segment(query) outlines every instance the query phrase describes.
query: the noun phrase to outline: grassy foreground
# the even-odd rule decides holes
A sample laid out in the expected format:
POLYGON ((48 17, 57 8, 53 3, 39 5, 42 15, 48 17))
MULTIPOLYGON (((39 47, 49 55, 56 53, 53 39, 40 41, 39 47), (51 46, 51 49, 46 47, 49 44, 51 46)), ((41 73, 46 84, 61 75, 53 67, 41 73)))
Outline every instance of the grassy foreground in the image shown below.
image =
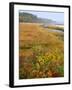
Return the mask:
POLYGON ((40 26, 42 25, 30 23, 20 23, 19 28, 19 79, 25 79, 38 78, 42 78, 57 77, 63 77, 64 75, 64 43, 63 39, 64 37, 63 33, 51 32, 47 32, 49 31, 44 28, 40 26))

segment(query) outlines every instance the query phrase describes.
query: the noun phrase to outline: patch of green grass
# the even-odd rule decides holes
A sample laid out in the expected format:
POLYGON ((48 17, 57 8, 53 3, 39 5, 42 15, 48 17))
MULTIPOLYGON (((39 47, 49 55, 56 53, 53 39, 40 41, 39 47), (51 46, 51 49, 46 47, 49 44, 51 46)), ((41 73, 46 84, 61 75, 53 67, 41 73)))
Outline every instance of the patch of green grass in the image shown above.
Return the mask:
POLYGON ((54 26, 48 26, 48 29, 53 29, 51 30, 55 29, 53 30, 59 30, 64 31, 64 27, 54 26))

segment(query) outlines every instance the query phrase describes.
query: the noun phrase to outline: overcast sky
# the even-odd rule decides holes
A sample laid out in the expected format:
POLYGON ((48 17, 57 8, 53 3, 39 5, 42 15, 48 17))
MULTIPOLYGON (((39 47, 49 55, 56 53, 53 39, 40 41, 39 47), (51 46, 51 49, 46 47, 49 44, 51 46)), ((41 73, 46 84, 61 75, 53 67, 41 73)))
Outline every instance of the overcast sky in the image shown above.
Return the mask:
POLYGON ((21 11, 19 12, 24 12, 33 14, 37 16, 38 17, 42 18, 51 19, 57 22, 64 23, 64 13, 62 12, 53 12, 43 11, 45 12, 41 11, 21 11))

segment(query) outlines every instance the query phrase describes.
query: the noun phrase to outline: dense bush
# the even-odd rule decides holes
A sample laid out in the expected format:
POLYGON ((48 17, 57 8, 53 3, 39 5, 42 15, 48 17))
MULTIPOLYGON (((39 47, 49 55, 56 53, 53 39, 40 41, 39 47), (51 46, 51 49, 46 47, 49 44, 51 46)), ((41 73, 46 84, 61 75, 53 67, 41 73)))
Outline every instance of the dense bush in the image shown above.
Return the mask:
POLYGON ((46 77, 44 78, 51 77, 62 77, 64 75, 64 71, 63 68, 64 70, 63 63, 63 55, 60 51, 60 50, 57 49, 59 48, 54 49, 53 53, 51 52, 44 52, 44 49, 40 46, 34 46, 36 47, 32 47, 33 53, 32 58, 30 55, 29 59, 28 57, 26 61, 24 57, 25 63, 24 61, 23 66, 21 63, 20 70, 20 76, 21 80, 23 78, 39 78, 37 77, 41 78, 43 78, 46 77))

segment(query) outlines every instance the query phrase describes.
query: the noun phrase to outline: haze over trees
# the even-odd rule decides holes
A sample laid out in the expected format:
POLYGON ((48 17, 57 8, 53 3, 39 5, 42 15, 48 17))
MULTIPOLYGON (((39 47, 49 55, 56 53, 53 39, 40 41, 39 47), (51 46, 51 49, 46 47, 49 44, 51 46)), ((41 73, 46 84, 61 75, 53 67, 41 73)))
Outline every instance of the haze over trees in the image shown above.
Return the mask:
POLYGON ((40 18, 35 15, 28 13, 22 13, 24 12, 21 13, 20 11, 19 16, 19 20, 20 22, 24 22, 37 23, 50 23, 48 24, 53 23, 54 23, 56 22, 50 19, 40 18))

